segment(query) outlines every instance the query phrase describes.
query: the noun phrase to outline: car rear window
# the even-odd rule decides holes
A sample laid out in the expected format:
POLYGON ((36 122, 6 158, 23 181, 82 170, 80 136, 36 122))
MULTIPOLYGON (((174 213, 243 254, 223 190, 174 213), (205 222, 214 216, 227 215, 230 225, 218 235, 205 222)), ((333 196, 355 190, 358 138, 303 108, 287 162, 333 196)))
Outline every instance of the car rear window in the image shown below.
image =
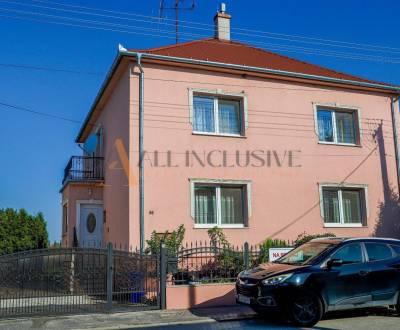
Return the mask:
POLYGON ((397 256, 400 256, 400 245, 391 245, 392 249, 393 249, 397 256))
POLYGON ((369 261, 374 261, 388 259, 393 257, 392 252, 388 245, 380 243, 365 243, 366 250, 368 255, 369 261))

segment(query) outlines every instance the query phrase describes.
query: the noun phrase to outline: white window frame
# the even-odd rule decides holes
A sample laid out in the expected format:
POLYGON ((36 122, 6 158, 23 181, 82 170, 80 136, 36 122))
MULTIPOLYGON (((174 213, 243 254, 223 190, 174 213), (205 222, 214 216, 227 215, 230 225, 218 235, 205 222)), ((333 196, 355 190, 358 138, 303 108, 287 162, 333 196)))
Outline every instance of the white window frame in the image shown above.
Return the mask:
POLYGON ((190 189, 191 211, 191 216, 194 222, 194 228, 199 229, 207 229, 216 227, 221 228, 249 228, 249 219, 251 215, 251 181, 247 180, 235 180, 213 179, 190 179, 190 189), (221 224, 221 205, 220 201, 221 195, 221 187, 228 187, 230 186, 242 186, 245 190, 246 195, 242 195, 245 197, 244 203, 243 218, 243 224, 221 224), (216 196, 217 218, 217 223, 213 224, 196 224, 195 215, 195 186, 199 184, 206 186, 208 185, 216 187, 216 196))
POLYGON ((320 208, 320 214, 323 220, 324 227, 329 228, 356 228, 367 227, 369 215, 368 196, 368 185, 364 184, 351 184, 345 183, 341 184, 333 183, 319 183, 320 208), (360 200, 361 206, 363 208, 362 213, 365 213, 364 218, 363 220, 363 215, 360 223, 352 223, 348 224, 344 223, 343 205, 342 192, 343 189, 348 189, 363 190, 363 195, 365 200, 360 200), (324 188, 333 188, 338 189, 339 213, 340 223, 329 223, 325 222, 323 191, 324 188), (365 219, 365 225, 363 222, 365 219))
POLYGON ((313 103, 314 112, 314 116, 315 132, 318 139, 318 144, 335 145, 346 146, 361 147, 362 132, 361 127, 361 110, 359 107, 340 104, 336 103, 313 103), (356 143, 348 143, 338 142, 337 139, 336 116, 336 112, 354 112, 357 118, 354 118, 354 126, 356 143), (334 141, 321 141, 319 136, 318 123, 318 110, 326 110, 332 112, 332 121, 333 137, 334 141))
POLYGON ((200 89, 188 88, 189 102, 189 107, 190 113, 189 118, 193 128, 193 134, 198 135, 227 136, 225 137, 245 137, 246 130, 248 126, 247 99, 247 95, 243 92, 232 92, 226 91, 219 89, 200 89), (240 105, 239 112, 240 110, 240 119, 241 133, 239 134, 219 133, 218 99, 222 99, 235 100, 239 101, 240 105), (214 102, 214 132, 210 132, 194 131, 194 98, 196 96, 213 98, 214 102))

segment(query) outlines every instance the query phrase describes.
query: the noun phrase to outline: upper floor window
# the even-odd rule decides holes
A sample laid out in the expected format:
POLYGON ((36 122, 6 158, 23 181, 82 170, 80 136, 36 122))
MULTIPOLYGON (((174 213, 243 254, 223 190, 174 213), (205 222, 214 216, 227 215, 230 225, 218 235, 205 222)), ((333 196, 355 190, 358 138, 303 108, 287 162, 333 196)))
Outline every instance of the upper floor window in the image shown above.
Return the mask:
POLYGON ((359 144, 359 136, 358 117, 357 110, 345 109, 335 109, 319 107, 317 109, 317 125, 319 140, 319 142, 336 144, 355 145, 359 144))
POLYGON ((193 95, 193 122, 194 132, 203 133, 238 136, 243 135, 244 128, 243 119, 242 103, 240 99, 219 96, 197 95, 193 95))
POLYGON ((325 226, 336 227, 346 226, 355 227, 361 226, 365 224, 366 212, 366 207, 365 188, 353 187, 321 186, 322 208, 322 213, 325 226))

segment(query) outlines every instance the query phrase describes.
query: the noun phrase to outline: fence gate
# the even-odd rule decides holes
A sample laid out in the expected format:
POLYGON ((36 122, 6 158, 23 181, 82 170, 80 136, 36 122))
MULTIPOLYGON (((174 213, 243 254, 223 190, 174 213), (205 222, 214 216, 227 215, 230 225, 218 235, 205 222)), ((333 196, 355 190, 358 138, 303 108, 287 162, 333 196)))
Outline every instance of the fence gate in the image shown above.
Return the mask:
POLYGON ((0 317, 63 313, 72 313, 102 311, 109 309, 152 309, 160 307, 159 261, 157 256, 142 256, 136 253, 114 250, 111 245, 106 249, 84 248, 63 248, 39 250, 35 250, 0 256, 0 317))

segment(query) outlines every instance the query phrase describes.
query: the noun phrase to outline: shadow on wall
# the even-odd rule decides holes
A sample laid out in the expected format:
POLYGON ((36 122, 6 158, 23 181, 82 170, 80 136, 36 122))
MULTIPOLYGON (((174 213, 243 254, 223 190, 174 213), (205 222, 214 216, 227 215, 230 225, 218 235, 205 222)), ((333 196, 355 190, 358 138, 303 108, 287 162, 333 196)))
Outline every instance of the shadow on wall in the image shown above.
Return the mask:
POLYGON ((400 201, 398 195, 391 188, 387 196, 384 201, 379 204, 379 213, 374 232, 374 236, 380 237, 384 237, 395 238, 400 239, 400 201))
POLYGON ((400 201, 399 196, 389 182, 387 169, 386 154, 385 146, 382 128, 382 122, 376 130, 376 139, 378 144, 383 185, 384 199, 378 206, 379 210, 378 217, 374 230, 373 236, 395 238, 400 239, 400 201))

